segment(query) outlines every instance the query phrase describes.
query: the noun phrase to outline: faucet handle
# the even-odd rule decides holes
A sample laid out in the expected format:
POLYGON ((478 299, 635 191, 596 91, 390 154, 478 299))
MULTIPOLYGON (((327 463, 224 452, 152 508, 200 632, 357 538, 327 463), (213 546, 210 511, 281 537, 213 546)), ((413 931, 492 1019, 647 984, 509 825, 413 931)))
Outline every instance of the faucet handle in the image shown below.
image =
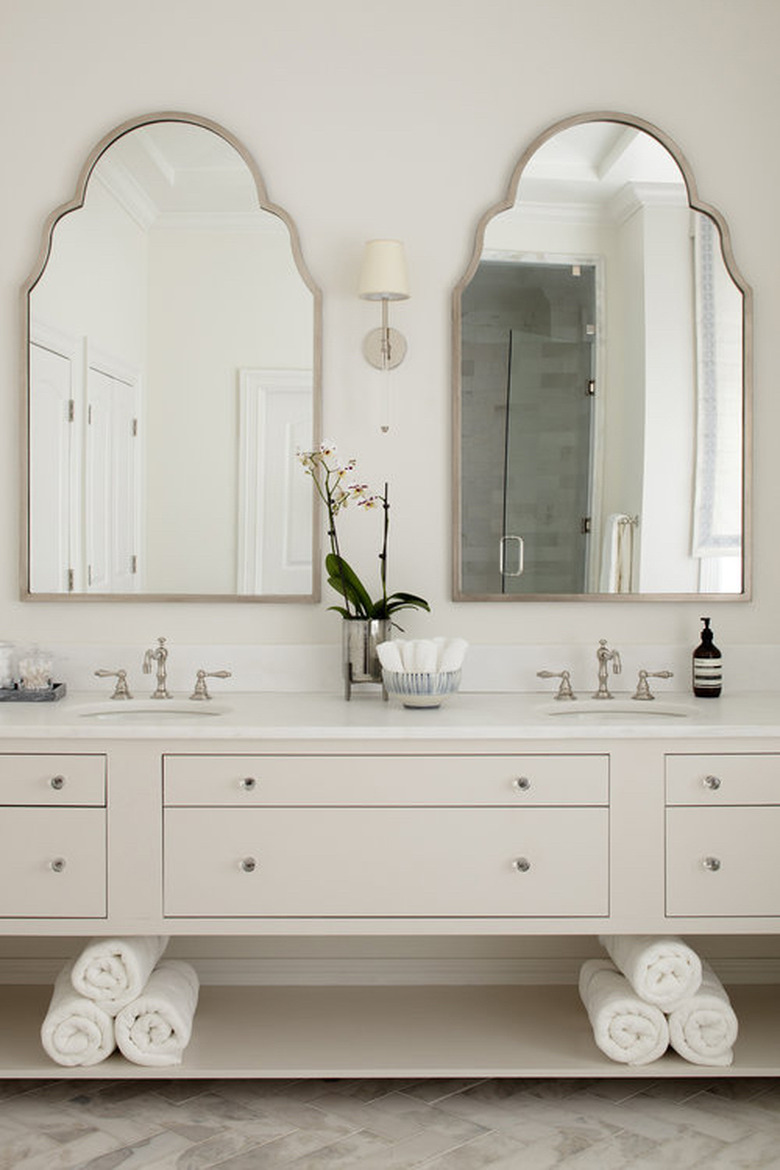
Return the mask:
POLYGON ((98 669, 94 671, 94 675, 98 677, 115 677, 117 680, 111 699, 131 699, 132 695, 129 690, 127 682, 127 671, 123 669, 112 671, 105 669, 98 669))
POLYGON ((191 700, 210 700, 212 697, 208 691, 205 680, 210 677, 227 678, 232 676, 232 672, 227 670, 208 672, 200 668, 196 673, 196 681, 193 693, 189 696, 191 700))
POLYGON ((569 670, 563 670, 559 672, 553 672, 546 670, 541 670, 537 672, 537 677, 544 678, 560 678, 561 682, 554 697, 557 700, 576 700, 576 696, 573 692, 571 685, 571 676, 569 670))
POLYGON ((654 700, 656 696, 652 694, 649 687, 648 678, 669 678, 673 677, 673 672, 669 670, 663 670, 655 672, 650 672, 644 669, 640 669, 638 673, 638 681, 637 688, 632 697, 634 700, 647 701, 654 700))

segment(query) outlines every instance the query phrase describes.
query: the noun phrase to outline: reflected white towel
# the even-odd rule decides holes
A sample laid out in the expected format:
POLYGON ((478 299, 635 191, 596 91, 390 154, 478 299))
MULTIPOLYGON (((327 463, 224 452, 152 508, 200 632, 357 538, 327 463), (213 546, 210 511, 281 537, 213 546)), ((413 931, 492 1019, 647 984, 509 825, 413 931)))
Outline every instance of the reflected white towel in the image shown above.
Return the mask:
POLYGON ((665 1016, 658 1008, 641 1000, 633 991, 625 977, 606 959, 590 959, 582 964, 579 979, 579 994, 587 1011, 597 1045, 611 1060, 632 1065, 643 1065, 659 1058, 667 1049, 669 1042, 669 1030, 665 1016))
POLYGON ((602 549, 602 558, 600 582, 600 591, 606 593, 622 593, 631 591, 632 583, 633 535, 630 517, 624 513, 616 513, 608 516, 605 522, 602 549))
POLYGON ((716 1066, 729 1066, 733 1061, 733 1045, 738 1035, 738 1022, 725 989, 713 971, 704 962, 701 986, 697 992, 682 1003, 669 1016, 670 1043, 678 1053, 692 1063, 716 1066))
POLYGON ((138 996, 143 989, 155 965, 163 953, 169 940, 167 936, 138 936, 122 938, 97 938, 90 941, 74 962, 71 976, 74 989, 77 993, 93 1000, 104 1010, 113 1016, 124 1006, 138 996))
POLYGON ((700 957, 681 939, 673 936, 626 935, 622 936, 600 936, 600 941, 617 967, 626 977, 636 993, 643 999, 669 1013, 697 991, 701 982, 702 968, 700 957))
POLYGON ((113 1017, 91 1000, 79 995, 74 991, 71 980, 72 963, 68 963, 60 972, 55 982, 50 1003, 41 1027, 41 1040, 46 1053, 57 1063, 64 1066, 91 1066, 105 1060, 115 1048, 114 1023, 113 1017))
POLYGON ((190 1040, 199 987, 197 974, 188 963, 176 960, 165 960, 158 965, 152 973, 142 994, 118 1013, 115 1023, 117 1044, 125 1057, 137 1064, 148 1066, 167 1066, 181 1063, 183 1052, 190 1040))

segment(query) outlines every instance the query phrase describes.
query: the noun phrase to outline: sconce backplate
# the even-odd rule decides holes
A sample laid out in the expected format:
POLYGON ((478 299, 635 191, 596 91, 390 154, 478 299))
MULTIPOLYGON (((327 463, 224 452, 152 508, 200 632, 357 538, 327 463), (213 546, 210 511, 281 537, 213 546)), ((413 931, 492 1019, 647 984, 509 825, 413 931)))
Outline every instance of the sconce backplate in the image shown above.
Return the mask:
POLYGON ((389 328, 390 357, 386 367, 383 361, 382 345, 384 330, 377 327, 366 335, 363 342, 363 354, 367 361, 377 369, 392 369, 401 364, 407 352, 407 343, 405 337, 400 332, 393 328, 389 328))

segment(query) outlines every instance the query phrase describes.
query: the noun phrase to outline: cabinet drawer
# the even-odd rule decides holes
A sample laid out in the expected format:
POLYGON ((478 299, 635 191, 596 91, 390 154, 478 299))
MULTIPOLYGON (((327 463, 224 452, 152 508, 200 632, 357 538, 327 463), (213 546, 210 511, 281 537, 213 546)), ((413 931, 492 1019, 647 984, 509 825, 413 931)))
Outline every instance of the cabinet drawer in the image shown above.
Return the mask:
POLYGON ((521 755, 362 756, 166 755, 164 759, 165 803, 170 806, 405 805, 607 805, 609 785, 609 760, 607 755, 521 755))
POLYGON ((780 808, 680 808, 667 809, 667 863, 666 886, 667 914, 671 916, 772 916, 780 914, 780 808))
POLYGON ((559 809, 488 809, 428 808, 210 809, 178 808, 165 811, 165 915, 170 916, 348 917, 603 916, 608 913, 608 810, 597 808, 559 809))
POLYGON ((666 800, 669 805, 739 805, 780 803, 780 755, 776 754, 667 755, 666 760, 666 800))
POLYGON ((80 808, 0 808, 0 833, 3 842, 0 851, 0 917, 104 917, 106 912, 106 815, 103 809, 80 808))
POLYGON ((5 754, 0 754, 0 805, 104 805, 106 764, 104 755, 36 754, 5 754))

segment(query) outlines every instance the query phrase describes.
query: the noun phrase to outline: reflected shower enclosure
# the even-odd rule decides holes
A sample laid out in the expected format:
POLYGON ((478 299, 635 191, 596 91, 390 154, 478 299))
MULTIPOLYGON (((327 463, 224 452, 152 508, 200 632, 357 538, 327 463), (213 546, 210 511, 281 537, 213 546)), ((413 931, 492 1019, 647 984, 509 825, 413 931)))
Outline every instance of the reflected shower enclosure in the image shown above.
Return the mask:
POLYGON ((549 263, 511 263, 483 259, 463 296, 463 482, 482 482, 484 493, 468 493, 464 503, 464 527, 474 534, 464 568, 464 586, 471 592, 582 593, 588 586, 596 319, 596 265, 549 263), (502 528, 498 557, 489 514, 479 515, 484 497, 500 501, 502 528))

